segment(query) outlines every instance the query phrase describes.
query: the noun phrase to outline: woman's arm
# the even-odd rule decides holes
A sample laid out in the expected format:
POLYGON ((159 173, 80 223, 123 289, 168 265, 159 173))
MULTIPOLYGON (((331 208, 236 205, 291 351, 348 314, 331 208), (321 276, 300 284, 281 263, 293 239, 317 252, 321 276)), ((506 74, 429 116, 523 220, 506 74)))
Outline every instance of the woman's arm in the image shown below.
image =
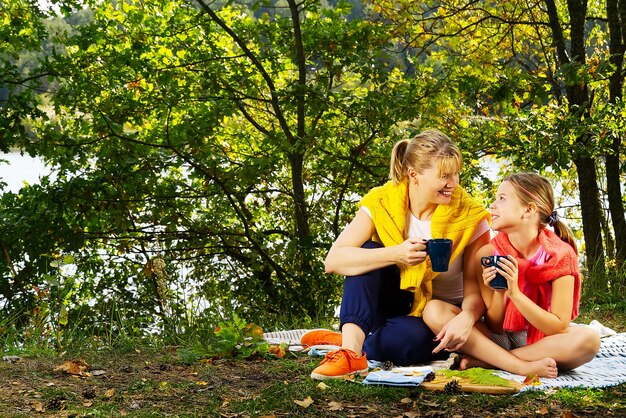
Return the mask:
POLYGON ((325 261, 325 269, 327 273, 334 273, 349 276, 358 275, 394 264, 416 265, 424 261, 427 254, 425 250, 426 246, 421 238, 411 238, 398 245, 394 246, 372 249, 361 248, 364 243, 371 239, 375 231, 374 223, 368 214, 363 209, 359 209, 353 220, 339 236, 330 249, 325 261))
POLYGON ((477 251, 488 243, 490 239, 490 233, 487 231, 465 248, 463 262, 463 292, 464 296, 460 313, 450 320, 436 336, 436 341, 440 341, 438 345, 433 351, 433 353, 438 352, 444 348, 449 351, 455 351, 461 348, 467 341, 476 321, 482 316, 485 308, 480 292, 476 275, 479 268, 476 264, 477 256, 477 251))
POLYGON ((463 277, 463 292, 464 296, 462 304, 462 311, 471 314, 472 324, 482 317, 485 310, 485 304, 482 298, 478 280, 480 279, 482 271, 480 264, 480 258, 476 256, 480 250, 490 243, 490 233, 488 230, 467 247, 464 252, 463 277))

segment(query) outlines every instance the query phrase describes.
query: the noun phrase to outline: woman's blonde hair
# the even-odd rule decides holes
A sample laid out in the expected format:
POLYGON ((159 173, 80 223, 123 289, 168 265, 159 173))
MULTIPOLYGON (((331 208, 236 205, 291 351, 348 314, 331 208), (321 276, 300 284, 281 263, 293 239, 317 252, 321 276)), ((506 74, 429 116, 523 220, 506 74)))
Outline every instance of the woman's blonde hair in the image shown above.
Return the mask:
POLYGON ((391 154, 390 169, 389 178, 396 184, 400 183, 408 177, 407 171, 410 166, 419 173, 432 166, 435 162, 438 164, 439 174, 448 173, 453 173, 461 171, 463 164, 462 155, 457 145, 452 142, 448 136, 437 130, 432 129, 423 131, 411 139, 402 140, 396 143, 391 154))
POLYGON ((548 180, 542 176, 534 173, 517 173, 511 175, 503 180, 510 183, 515 187, 517 194, 523 204, 527 205, 534 203, 539 214, 540 222, 540 227, 544 228, 548 225, 552 226, 557 236, 570 245, 578 254, 576 243, 573 234, 567 225, 560 221, 554 208, 555 204, 553 189, 548 180))

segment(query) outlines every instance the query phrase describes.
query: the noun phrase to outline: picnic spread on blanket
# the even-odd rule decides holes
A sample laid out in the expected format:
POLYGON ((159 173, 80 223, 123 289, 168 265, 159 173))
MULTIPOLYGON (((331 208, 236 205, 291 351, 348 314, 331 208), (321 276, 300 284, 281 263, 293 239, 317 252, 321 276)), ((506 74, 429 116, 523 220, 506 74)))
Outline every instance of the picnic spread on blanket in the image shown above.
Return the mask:
MULTIPOLYGON (((545 390, 557 388, 574 387, 601 388, 626 383, 626 333, 618 333, 594 320, 589 325, 575 324, 581 326, 587 326, 597 331, 601 338, 601 347, 595 358, 589 362, 573 370, 567 371, 559 370, 559 375, 555 378, 537 378, 517 375, 500 370, 471 372, 472 368, 461 372, 450 372, 455 354, 448 360, 435 361, 428 364, 409 367, 386 367, 382 362, 368 361, 369 372, 361 382, 367 385, 410 386, 419 386, 429 390, 475 392, 495 394, 514 393, 530 390, 545 390), (487 373, 500 381, 491 381, 491 378, 486 379, 487 373), (483 373, 483 377, 473 377, 477 373, 483 373)), ((265 333, 264 337, 270 344, 286 344, 291 351, 301 351, 313 356, 322 356, 329 351, 336 350, 338 346, 315 346, 304 349, 300 344, 300 337, 310 329, 291 330, 265 333)))

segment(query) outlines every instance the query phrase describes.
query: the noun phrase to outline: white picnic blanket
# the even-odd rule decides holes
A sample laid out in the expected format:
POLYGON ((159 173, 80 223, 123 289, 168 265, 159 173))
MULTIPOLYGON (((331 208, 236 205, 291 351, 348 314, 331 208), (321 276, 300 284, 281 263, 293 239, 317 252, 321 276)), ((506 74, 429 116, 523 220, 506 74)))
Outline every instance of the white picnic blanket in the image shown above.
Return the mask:
MULTIPOLYGON (((530 390, 544 390, 552 388, 569 387, 578 387, 599 388, 613 386, 626 382, 626 333, 622 333, 606 337, 601 340, 601 346, 599 352, 593 360, 571 371, 559 371, 558 377, 551 379, 545 378, 541 378, 541 384, 536 386, 528 385, 523 387, 521 391, 530 390)), ((520 382, 524 381, 525 377, 502 371, 495 372, 502 377, 520 382)))
MULTIPOLYGON (((536 386, 530 385, 524 386, 522 390, 544 390, 563 387, 577 387, 600 388, 626 383, 626 333, 617 334, 608 328, 592 322, 591 327, 597 330, 602 337, 600 351, 592 361, 571 371, 559 371, 559 376, 553 379, 541 378, 541 384, 536 386)), ((300 351, 304 349, 300 344, 300 337, 310 329, 297 329, 293 330, 265 333, 264 337, 269 343, 276 344, 286 343, 291 351, 300 351)), ((522 382, 526 377, 502 371, 497 371, 496 374, 508 379, 522 382)), ((334 346, 316 346, 309 354, 323 355, 323 353, 338 347, 334 346)), ((409 385, 419 384, 412 376, 413 381, 409 385)), ((432 367, 436 370, 442 367, 432 367)))

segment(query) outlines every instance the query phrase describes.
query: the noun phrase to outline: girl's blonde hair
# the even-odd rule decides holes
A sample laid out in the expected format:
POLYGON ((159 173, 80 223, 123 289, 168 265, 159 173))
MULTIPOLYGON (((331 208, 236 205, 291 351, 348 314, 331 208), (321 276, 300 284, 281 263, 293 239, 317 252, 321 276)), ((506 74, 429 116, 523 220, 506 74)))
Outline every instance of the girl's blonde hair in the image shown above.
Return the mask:
POLYGON ((518 173, 510 175, 503 180, 510 183, 515 187, 517 194, 523 204, 528 205, 534 203, 539 214, 540 222, 540 227, 544 228, 548 225, 552 226, 557 236, 567 243, 578 253, 576 243, 572 232, 563 222, 559 220, 556 212, 554 208, 555 203, 553 189, 548 180, 542 176, 534 173, 518 173))
POLYGON ((438 164, 439 174, 448 173, 455 173, 461 171, 463 164, 462 155, 457 145, 452 142, 448 136, 437 130, 432 129, 423 131, 411 139, 402 140, 396 143, 391 154, 390 169, 389 178, 396 184, 400 183, 408 177, 407 171, 410 166, 419 173, 431 167, 434 163, 438 164))

